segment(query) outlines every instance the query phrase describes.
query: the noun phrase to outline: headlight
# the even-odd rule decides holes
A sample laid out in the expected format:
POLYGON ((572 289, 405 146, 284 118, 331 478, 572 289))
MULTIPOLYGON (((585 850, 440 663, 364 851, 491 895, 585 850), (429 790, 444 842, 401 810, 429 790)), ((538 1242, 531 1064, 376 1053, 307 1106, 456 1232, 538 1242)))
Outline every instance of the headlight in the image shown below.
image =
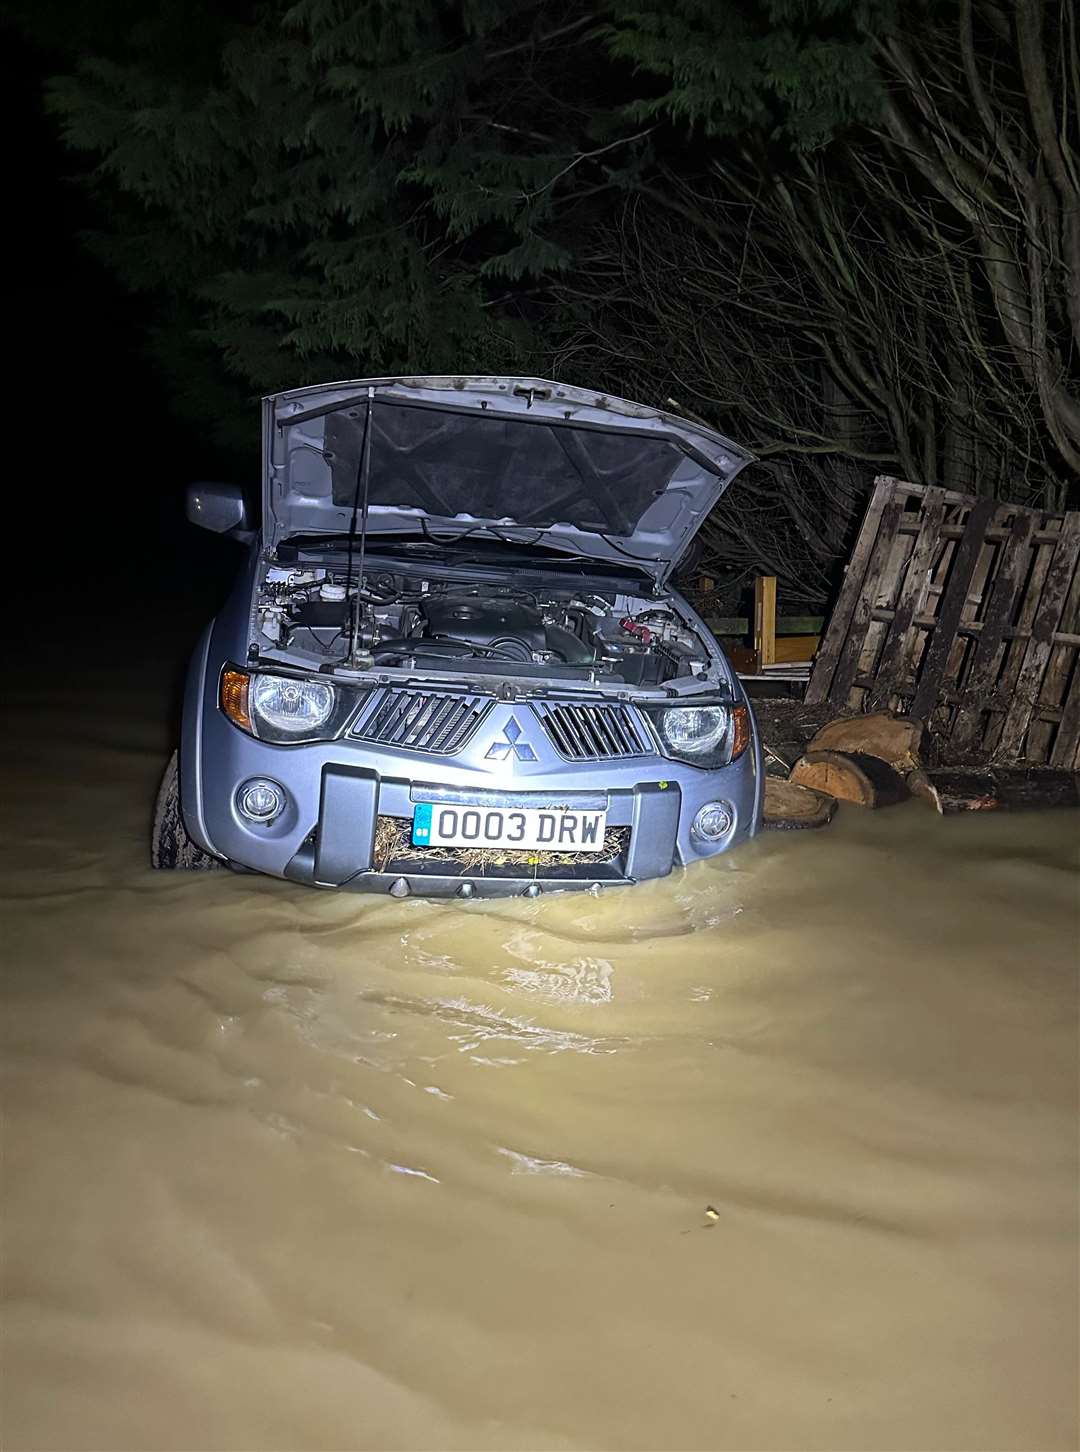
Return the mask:
POLYGON ((250 696, 254 720, 260 726, 267 726, 291 740, 318 732, 330 718, 334 706, 335 694, 333 687, 327 682, 259 674, 254 677, 250 696))
POLYGON ((677 755, 698 756, 713 752, 722 742, 728 730, 728 710, 721 706, 675 708, 665 712, 659 719, 661 735, 666 745, 677 755))
POLYGON ((707 705, 657 708, 648 712, 655 728, 664 754, 672 758, 705 768, 714 768, 729 764, 744 752, 750 741, 750 719, 747 707, 741 704, 713 704, 707 705))
POLYGON ((347 713, 353 700, 341 698, 333 685, 326 681, 238 671, 231 668, 223 672, 220 697, 222 710, 236 725, 263 740, 279 743, 297 742, 323 738, 333 735, 341 724, 343 709, 347 713))

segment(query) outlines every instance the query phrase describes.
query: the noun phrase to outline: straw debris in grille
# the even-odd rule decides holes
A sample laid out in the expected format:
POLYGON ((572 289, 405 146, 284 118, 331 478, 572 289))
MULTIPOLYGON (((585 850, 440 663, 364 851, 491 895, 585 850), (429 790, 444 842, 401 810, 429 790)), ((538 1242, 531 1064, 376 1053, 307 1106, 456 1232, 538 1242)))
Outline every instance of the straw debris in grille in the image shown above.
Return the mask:
POLYGON ((411 822, 407 819, 381 815, 377 819, 374 847, 373 864, 376 871, 385 871, 388 863, 405 861, 446 862, 468 872, 490 867, 519 865, 524 868, 560 865, 584 865, 605 863, 618 856, 628 846, 629 827, 607 827, 602 848, 594 852, 573 852, 538 849, 528 849, 415 846, 411 840, 411 822))

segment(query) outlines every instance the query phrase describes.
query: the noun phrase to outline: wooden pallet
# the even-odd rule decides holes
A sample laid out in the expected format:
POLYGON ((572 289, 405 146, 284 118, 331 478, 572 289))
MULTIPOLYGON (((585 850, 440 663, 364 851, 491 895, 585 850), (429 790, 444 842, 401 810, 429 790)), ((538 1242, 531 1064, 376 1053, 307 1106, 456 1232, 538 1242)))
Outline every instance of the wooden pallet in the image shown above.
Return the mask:
POLYGON ((807 703, 828 703, 840 713, 886 710, 918 717, 928 724, 946 761, 1029 762, 1080 770, 1080 513, 1051 514, 879 476, 834 610, 818 651, 806 697, 807 703))

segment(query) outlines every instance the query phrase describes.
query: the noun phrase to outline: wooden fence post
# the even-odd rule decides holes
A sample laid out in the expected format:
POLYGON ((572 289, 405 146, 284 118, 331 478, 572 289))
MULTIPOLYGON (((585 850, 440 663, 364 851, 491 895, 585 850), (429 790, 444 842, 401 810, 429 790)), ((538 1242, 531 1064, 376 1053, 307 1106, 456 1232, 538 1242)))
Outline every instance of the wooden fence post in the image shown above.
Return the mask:
POLYGON ((758 671, 775 664, 776 658, 776 577, 760 577, 755 578, 754 593, 754 645, 758 671))

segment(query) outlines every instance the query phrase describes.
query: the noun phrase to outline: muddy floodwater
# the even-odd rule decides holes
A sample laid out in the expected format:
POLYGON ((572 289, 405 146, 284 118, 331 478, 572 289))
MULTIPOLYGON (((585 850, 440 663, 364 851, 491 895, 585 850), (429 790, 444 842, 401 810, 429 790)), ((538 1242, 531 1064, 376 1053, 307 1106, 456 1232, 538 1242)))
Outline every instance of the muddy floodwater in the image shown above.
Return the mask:
POLYGON ((1077 813, 942 821, 915 803, 873 815, 848 808, 825 833, 767 836, 732 856, 630 891, 494 903, 427 903, 318 892, 251 876, 151 873, 146 864, 147 815, 169 739, 165 667, 124 674, 96 660, 21 683, 10 699, 3 785, 3 1448, 304 1449, 331 1448, 1074 1449, 1077 1445, 1077 813))

